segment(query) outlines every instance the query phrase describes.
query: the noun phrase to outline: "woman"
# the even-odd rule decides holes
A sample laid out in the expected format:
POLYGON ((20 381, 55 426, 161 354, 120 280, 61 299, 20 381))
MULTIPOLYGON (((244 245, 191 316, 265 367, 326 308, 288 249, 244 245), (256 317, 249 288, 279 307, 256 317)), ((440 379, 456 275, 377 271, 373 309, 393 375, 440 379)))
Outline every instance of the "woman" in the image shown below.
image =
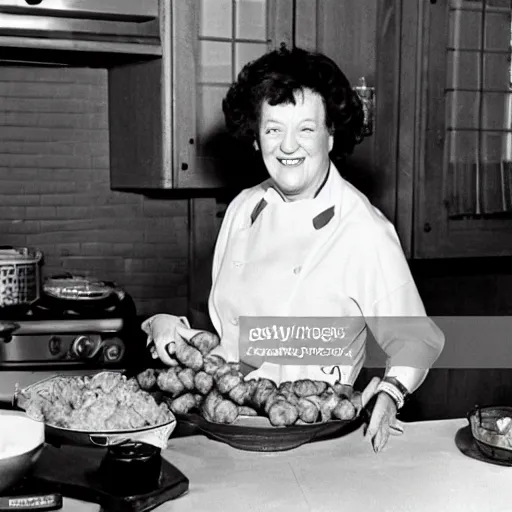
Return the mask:
MULTIPOLYGON (((248 361, 248 333, 239 327, 242 321, 267 317, 317 322, 324 318, 356 318, 349 343, 349 357, 340 358, 339 364, 322 365, 318 357, 313 364, 275 364, 268 358, 246 378, 265 377, 280 382, 305 378, 353 384, 364 362, 366 333, 357 329, 357 319, 363 319, 389 358, 386 375, 377 388, 378 393, 367 434, 372 440, 375 451, 382 450, 396 421, 396 414, 406 395, 416 390, 443 348, 444 337, 437 327, 428 319, 393 226, 361 193, 340 176, 331 157, 348 155, 362 138, 362 106, 345 76, 332 60, 321 54, 282 47, 246 65, 228 92, 223 104, 227 127, 232 136, 244 143, 250 143, 261 156, 269 175, 263 183, 243 191, 230 203, 218 236, 214 255, 209 310, 211 320, 222 341, 216 352, 232 361, 248 361)), ((160 357, 165 357, 163 349, 155 340, 160 357)))

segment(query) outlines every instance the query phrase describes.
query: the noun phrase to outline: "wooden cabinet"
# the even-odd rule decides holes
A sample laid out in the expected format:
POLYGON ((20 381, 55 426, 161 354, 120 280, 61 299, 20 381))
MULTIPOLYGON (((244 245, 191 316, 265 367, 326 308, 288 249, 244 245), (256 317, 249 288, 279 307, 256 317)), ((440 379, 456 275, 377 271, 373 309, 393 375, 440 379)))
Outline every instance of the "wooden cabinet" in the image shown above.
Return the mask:
POLYGON ((171 0, 164 3, 161 18, 162 58, 154 61, 133 63, 110 70, 109 79, 111 166, 111 186, 115 189, 140 191, 178 189, 210 190, 227 187, 238 188, 247 184, 243 178, 249 176, 247 166, 251 164, 238 154, 237 147, 225 134, 222 106, 222 98, 244 64, 282 42, 291 43, 293 0, 205 0, 190 2, 171 0))

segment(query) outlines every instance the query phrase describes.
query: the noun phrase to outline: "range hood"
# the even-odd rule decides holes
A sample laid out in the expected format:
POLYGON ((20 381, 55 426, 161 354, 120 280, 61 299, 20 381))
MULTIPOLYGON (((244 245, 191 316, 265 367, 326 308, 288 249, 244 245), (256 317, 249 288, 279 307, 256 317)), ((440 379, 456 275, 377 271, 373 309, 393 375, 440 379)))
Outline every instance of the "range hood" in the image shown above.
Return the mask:
POLYGON ((126 61, 153 59, 161 57, 162 51, 160 41, 160 0, 2 0, 0 4, 0 45, 1 49, 0 64, 5 65, 87 66, 102 67, 122 64, 126 61))

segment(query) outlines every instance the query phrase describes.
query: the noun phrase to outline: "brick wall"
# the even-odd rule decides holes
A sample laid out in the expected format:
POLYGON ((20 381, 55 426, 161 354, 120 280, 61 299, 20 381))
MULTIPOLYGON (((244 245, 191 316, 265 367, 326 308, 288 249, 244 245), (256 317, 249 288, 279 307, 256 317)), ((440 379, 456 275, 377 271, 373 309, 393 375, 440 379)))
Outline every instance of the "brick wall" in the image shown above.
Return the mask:
POLYGON ((187 270, 188 253, 187 200, 154 200, 135 194, 111 191, 109 183, 109 164, 107 82, 107 70, 79 68, 0 67, 0 245, 35 246, 45 253, 44 276, 67 271, 115 281, 126 289, 135 299, 139 313, 172 312, 185 315, 187 307, 187 270))

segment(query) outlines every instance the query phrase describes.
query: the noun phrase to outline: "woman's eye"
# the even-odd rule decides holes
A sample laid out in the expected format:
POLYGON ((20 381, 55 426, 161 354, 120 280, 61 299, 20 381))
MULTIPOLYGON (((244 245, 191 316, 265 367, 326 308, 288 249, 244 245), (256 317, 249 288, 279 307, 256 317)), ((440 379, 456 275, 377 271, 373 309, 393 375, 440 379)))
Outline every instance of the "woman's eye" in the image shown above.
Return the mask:
POLYGON ((311 133, 315 130, 314 129, 309 127, 305 127, 301 129, 303 130, 301 131, 311 133))
POLYGON ((268 128, 265 133, 268 134, 277 133, 278 131, 278 129, 276 128, 268 128))

